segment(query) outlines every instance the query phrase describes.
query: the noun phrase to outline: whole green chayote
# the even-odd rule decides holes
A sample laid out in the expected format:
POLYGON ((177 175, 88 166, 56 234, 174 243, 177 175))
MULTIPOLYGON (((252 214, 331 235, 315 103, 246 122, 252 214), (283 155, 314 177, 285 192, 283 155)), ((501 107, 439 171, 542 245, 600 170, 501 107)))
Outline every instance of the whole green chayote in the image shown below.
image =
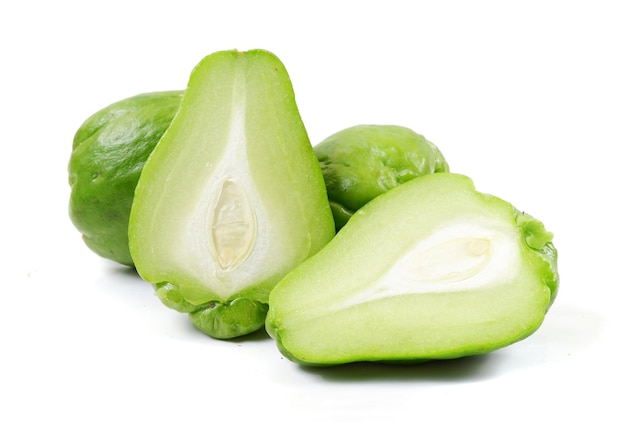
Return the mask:
POLYGON ((87 246, 100 256, 128 266, 134 266, 128 247, 128 222, 136 185, 146 160, 168 127, 179 107, 183 91, 164 91, 137 95, 114 103, 95 113, 82 124, 75 134, 68 170, 71 189, 69 212, 71 221, 81 233, 87 246))
POLYGON ((340 131, 330 136, 317 145, 314 149, 321 166, 337 231, 344 226, 347 221, 357 210, 376 197, 416 177, 434 173, 449 172, 449 167, 441 151, 430 141, 408 128, 394 125, 357 125, 340 131))

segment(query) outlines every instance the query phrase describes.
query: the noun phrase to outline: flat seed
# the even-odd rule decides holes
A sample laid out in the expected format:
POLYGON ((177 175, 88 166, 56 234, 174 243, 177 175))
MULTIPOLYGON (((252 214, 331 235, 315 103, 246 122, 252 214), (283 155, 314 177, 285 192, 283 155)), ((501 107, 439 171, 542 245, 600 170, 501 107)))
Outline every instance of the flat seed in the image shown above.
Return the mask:
POLYGON ((479 256, 485 255, 489 251, 491 244, 488 239, 478 239, 478 238, 471 241, 468 245, 468 252, 470 255, 479 256))
POLYGON ((216 196, 217 200, 209 216, 211 235, 211 249, 216 260, 223 270, 231 270, 239 266, 249 255, 252 250, 256 237, 256 221, 254 211, 244 190, 234 179, 225 179, 216 196))
POLYGON ((462 238, 445 242, 435 246, 417 256, 413 266, 416 281, 427 283, 456 282, 465 280, 475 275, 488 265, 490 258, 491 241, 478 238, 472 239, 462 238))

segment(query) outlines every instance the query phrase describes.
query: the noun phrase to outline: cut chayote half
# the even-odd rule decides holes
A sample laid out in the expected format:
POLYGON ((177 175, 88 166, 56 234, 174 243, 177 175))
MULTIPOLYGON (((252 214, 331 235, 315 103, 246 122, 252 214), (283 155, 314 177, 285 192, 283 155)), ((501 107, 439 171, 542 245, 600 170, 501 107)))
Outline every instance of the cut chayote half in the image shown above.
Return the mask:
POLYGON ((130 251, 139 274, 157 288, 157 294, 166 305, 189 314, 195 326, 212 337, 231 338, 252 332, 263 327, 270 289, 296 266, 321 249, 334 235, 334 224, 327 198, 323 177, 297 108, 291 83, 285 68, 276 56, 264 50, 252 50, 247 52, 223 51, 208 56, 193 70, 178 112, 146 163, 136 188, 129 224, 130 251))
POLYGON ((416 177, 428 174, 450 171, 448 165, 442 153, 434 144, 407 127, 391 125, 358 125, 340 131, 327 138, 314 148, 322 169, 337 230, 344 226, 354 212, 379 195, 416 177))
POLYGON ((119 101, 95 113, 84 122, 75 134, 69 166, 69 181, 71 188, 69 211, 72 222, 81 233, 87 246, 101 256, 129 266, 134 265, 128 247, 128 222, 136 184, 147 158, 169 125, 180 104, 183 91, 168 91, 142 94, 119 101))
POLYGON ((539 327, 556 296, 559 280, 557 270, 557 253, 550 234, 540 221, 518 210, 505 200, 476 191, 470 178, 457 174, 441 173, 418 177, 379 196, 356 212, 346 225, 324 249, 286 276, 271 293, 267 329, 285 355, 296 362, 309 365, 331 365, 357 361, 414 361, 455 358, 489 352, 527 337, 539 327))

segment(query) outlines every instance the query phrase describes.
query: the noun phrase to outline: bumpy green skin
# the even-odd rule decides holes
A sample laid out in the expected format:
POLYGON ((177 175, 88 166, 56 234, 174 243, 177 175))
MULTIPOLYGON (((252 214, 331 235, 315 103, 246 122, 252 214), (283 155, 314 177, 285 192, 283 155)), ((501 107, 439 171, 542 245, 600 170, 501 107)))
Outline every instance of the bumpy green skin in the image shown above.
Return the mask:
POLYGON ((550 293, 550 299, 546 311, 551 307, 557 295, 559 286, 558 261, 558 253, 553 243, 553 234, 547 230, 542 222, 528 214, 520 211, 514 208, 515 221, 523 235, 524 242, 530 252, 526 257, 533 262, 533 266, 538 269, 543 281, 549 289, 550 293))
POLYGON ((179 106, 183 91, 166 91, 142 94, 119 101, 95 113, 84 122, 75 134, 69 166, 69 181, 71 188, 69 211, 72 222, 81 233, 87 246, 100 256, 133 267, 128 245, 128 222, 136 185, 145 162, 159 140, 168 127, 179 106))
POLYGON ((245 291, 228 301, 211 300, 198 306, 187 301, 177 285, 167 282, 155 283, 156 295, 164 305, 181 313, 188 313, 193 325, 203 332, 208 334, 212 337, 220 339, 229 339, 257 331, 264 326, 265 318, 269 307, 266 300, 259 300, 246 297, 245 291))
POLYGON ((314 148, 322 169, 334 218, 337 231, 344 226, 348 219, 360 208, 377 196, 409 180, 422 175, 449 171, 449 167, 441 151, 424 137, 405 127, 390 125, 359 125, 342 130, 328 137, 314 148))
POLYGON ((240 297, 227 302, 210 302, 203 308, 190 313, 190 318, 193 324, 200 330, 216 338, 223 339, 229 339, 257 331, 264 326, 264 322, 269 308, 268 304, 244 297, 240 297))

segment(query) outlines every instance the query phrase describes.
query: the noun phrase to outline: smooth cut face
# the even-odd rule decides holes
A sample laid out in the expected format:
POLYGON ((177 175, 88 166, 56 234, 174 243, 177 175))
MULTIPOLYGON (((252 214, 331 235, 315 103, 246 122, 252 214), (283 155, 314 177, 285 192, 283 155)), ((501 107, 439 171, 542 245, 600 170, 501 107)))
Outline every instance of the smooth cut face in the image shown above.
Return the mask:
MULTIPOLYGON (((290 81, 283 64, 272 54, 260 49, 247 52, 219 52, 205 58, 194 70, 178 113, 146 164, 137 188, 131 216, 130 235, 131 252, 141 276, 163 290, 160 295, 168 305, 181 310, 206 311, 243 297, 266 304, 271 289, 284 275, 326 244, 334 234, 333 222, 320 169, 297 109, 290 81)), ((228 319, 238 323, 230 310, 228 319)), ((198 323, 207 328, 212 323, 198 323)))
POLYGON ((551 243, 551 237, 538 222, 501 199, 476 192, 470 179, 461 175, 442 173, 417 178, 375 199, 361 209, 325 248, 282 280, 271 294, 267 328, 285 355, 302 364, 327 365, 358 361, 405 361, 452 358, 488 352, 522 339, 537 329, 554 298, 558 281, 555 251, 551 243), (542 238, 544 243, 529 245, 528 238, 542 238))

